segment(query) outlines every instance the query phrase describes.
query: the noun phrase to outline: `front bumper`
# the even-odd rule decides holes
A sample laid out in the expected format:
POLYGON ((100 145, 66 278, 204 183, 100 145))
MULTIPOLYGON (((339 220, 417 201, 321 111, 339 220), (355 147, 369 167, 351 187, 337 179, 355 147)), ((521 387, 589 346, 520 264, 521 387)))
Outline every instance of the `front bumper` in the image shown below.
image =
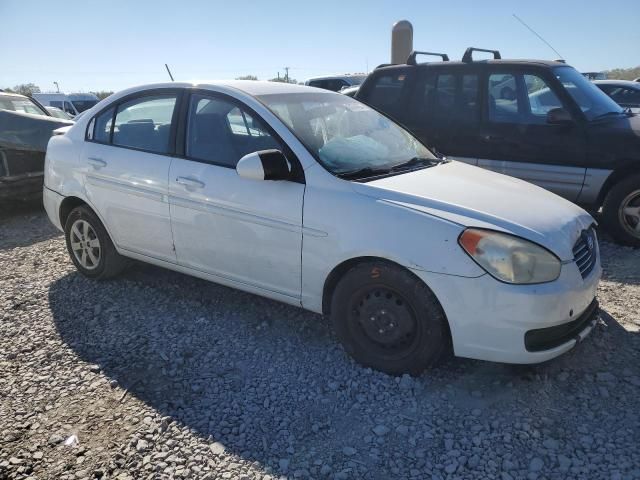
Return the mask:
POLYGON ((0 199, 29 199, 37 197, 42 194, 43 184, 43 172, 34 172, 19 175, 9 176, 0 176, 0 199))
POLYGON ((512 285, 499 282, 488 274, 475 278, 461 277, 414 270, 416 274, 431 288, 441 303, 449 323, 455 356, 507 363, 526 364, 543 362, 562 354, 571 349, 590 332, 597 320, 597 308, 593 310, 596 293, 602 270, 599 255, 595 265, 587 277, 583 279, 575 263, 564 264, 559 278, 553 282, 535 285, 512 285), (542 329, 551 333, 554 341, 536 345, 541 348, 527 348, 525 341, 528 332, 542 329), (574 321, 578 328, 570 329, 565 325, 574 321), (557 332, 571 334, 565 337, 557 332))

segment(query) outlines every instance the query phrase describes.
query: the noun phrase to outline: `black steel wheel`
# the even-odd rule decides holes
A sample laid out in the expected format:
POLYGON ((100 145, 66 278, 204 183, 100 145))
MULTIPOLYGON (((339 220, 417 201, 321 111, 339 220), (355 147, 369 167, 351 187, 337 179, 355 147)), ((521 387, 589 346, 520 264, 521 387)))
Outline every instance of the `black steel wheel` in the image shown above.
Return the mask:
POLYGON ((439 303, 429 288, 409 271, 390 263, 382 261, 359 264, 348 271, 336 285, 331 306, 331 315, 337 334, 345 349, 358 363, 395 375, 406 373, 417 375, 436 361, 449 344, 446 319, 439 303))

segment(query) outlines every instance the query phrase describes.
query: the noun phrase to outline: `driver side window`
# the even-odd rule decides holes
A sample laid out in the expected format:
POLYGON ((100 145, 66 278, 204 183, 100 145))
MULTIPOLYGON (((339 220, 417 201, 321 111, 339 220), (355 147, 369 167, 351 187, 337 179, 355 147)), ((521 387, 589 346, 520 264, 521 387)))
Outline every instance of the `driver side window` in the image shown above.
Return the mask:
POLYGON ((488 105, 489 121, 500 123, 537 124, 546 124, 547 113, 554 108, 563 108, 562 104, 554 92, 542 77, 532 74, 511 73, 501 74, 490 74, 488 84, 488 105))
POLYGON ((274 149, 282 150, 281 145, 272 136, 262 121, 256 118, 246 110, 227 100, 203 95, 192 95, 189 108, 186 137, 186 154, 188 158, 234 169, 242 156, 261 150, 274 149))

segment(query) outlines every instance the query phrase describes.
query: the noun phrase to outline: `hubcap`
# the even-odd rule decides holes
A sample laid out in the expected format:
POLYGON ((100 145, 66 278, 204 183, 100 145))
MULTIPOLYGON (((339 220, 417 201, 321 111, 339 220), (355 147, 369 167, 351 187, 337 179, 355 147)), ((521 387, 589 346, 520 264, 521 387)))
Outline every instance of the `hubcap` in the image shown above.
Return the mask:
POLYGON ((87 221, 81 219, 75 221, 71 227, 70 238, 71 249, 76 259, 82 267, 88 270, 93 270, 98 266, 101 254, 101 247, 96 233, 92 227, 87 221))
POLYGON ((625 197, 620 206, 619 213, 619 220, 623 227, 632 235, 640 239, 640 190, 636 190, 625 197))
POLYGON ((403 296, 392 290, 382 287, 370 288, 354 299, 351 310, 351 328, 359 330, 362 334, 356 337, 363 339, 366 347, 375 351, 384 356, 393 356, 406 354, 413 346, 417 338, 417 324, 413 310, 403 296))

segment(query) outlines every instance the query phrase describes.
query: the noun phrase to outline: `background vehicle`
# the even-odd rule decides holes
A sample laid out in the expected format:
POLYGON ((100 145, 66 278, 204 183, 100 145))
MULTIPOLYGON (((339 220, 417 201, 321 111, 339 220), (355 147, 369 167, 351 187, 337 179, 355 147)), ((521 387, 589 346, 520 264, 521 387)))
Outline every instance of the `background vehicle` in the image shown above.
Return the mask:
POLYGON ((56 107, 48 106, 44 108, 53 116, 57 118, 61 118, 63 119, 70 120, 74 118, 73 116, 60 109, 56 107))
POLYGON ((22 95, 4 92, 0 92, 0 110, 4 110, 39 115, 52 116, 42 105, 33 99, 22 95))
POLYGON ((582 72, 582 75, 586 78, 593 81, 594 80, 606 80, 608 75, 604 72, 582 72))
POLYGON ((72 123, 51 116, 46 109, 31 99, 22 95, 0 92, 0 199, 28 199, 42 195, 44 161, 47 142, 55 129, 72 123))
POLYGON ((502 60, 498 51, 489 51, 495 58, 491 60, 473 61, 474 49, 468 49, 461 61, 448 61, 448 56, 438 53, 445 61, 418 64, 414 52, 406 64, 381 67, 372 72, 354 97, 383 112, 405 126, 427 145, 451 158, 530 181, 591 210, 603 209, 602 219, 611 234, 621 243, 640 247, 640 117, 628 114, 575 69, 561 62, 534 60, 502 60))
POLYGON ((635 81, 615 80, 599 80, 593 82, 593 83, 622 107, 631 109, 632 113, 640 113, 640 82, 635 81))
POLYGON ((75 116, 92 107, 100 101, 96 95, 88 93, 73 93, 69 94, 61 93, 36 93, 32 96, 45 106, 50 106, 58 108, 73 116, 75 116))
POLYGON ((353 86, 360 85, 367 76, 363 74, 345 74, 347 75, 328 76, 316 77, 309 79, 305 82, 305 85, 337 92, 345 88, 353 86))
POLYGON ((438 159, 410 133, 380 113, 347 96, 305 87, 274 82, 235 81, 212 84, 169 83, 134 88, 121 92, 88 112, 64 134, 50 140, 47 152, 44 203, 51 221, 65 233, 69 255, 80 272, 93 279, 109 278, 123 269, 125 256, 204 278, 331 316, 346 351, 361 363, 393 374, 419 372, 434 362, 451 343, 457 355, 496 361, 532 363, 548 360, 570 349, 594 327, 597 310, 595 295, 601 271, 592 216, 575 205, 536 186, 460 163, 438 159), (499 187, 501 200, 494 200, 499 187))
POLYGON ((343 88, 338 92, 344 95, 346 95, 350 97, 354 97, 357 92, 359 88, 359 85, 348 87, 343 88))

